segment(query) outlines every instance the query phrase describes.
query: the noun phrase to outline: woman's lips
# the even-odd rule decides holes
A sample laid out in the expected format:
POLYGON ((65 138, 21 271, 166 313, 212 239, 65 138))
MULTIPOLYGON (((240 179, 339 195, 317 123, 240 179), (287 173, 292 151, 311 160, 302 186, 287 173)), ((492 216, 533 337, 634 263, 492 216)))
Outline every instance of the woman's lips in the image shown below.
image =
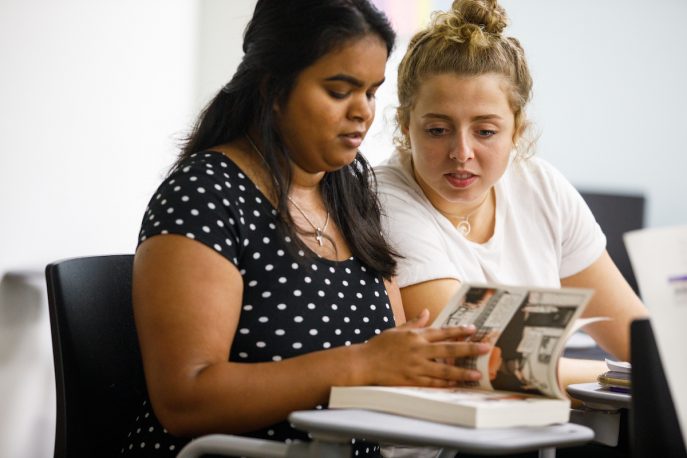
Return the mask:
POLYGON ((451 173, 448 173, 444 175, 446 179, 450 185, 456 188, 465 188, 469 186, 477 180, 478 176, 473 174, 469 172, 455 172, 451 173))
POLYGON ((338 137, 340 137, 342 141, 347 147, 354 148, 359 148, 362 142, 364 135, 360 132, 355 132, 353 133, 342 134, 338 137))

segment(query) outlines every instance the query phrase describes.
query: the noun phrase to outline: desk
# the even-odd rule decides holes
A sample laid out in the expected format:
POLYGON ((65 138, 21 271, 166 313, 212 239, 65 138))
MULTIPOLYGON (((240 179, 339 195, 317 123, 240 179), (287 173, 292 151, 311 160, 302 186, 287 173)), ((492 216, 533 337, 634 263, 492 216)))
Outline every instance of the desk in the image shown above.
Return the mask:
MULTIPOLYGON (((477 429, 454 426, 377 412, 352 409, 333 409, 329 410, 297 411, 290 414, 289 421, 297 428, 309 432, 315 441, 333 444, 343 444, 353 438, 364 438, 373 442, 421 446, 433 446, 463 452, 490 455, 500 455, 539 450, 542 457, 555 457, 555 447, 580 445, 590 441, 594 437, 591 429, 571 423, 538 427, 522 427, 487 429, 477 429)), ((347 447, 340 447, 341 452, 333 453, 329 456, 342 457, 351 452, 347 447)))
POLYGON ((582 383, 569 385, 567 389, 568 393, 574 398, 579 400, 591 408, 602 410, 617 410, 623 408, 629 409, 631 406, 631 394, 620 393, 607 390, 601 387, 600 383, 582 383))
POLYGON ((360 438, 383 444, 389 444, 444 448, 441 457, 452 457, 458 452, 486 455, 501 455, 539 450, 539 458, 552 458, 556 456, 556 447, 570 447, 587 443, 594 438, 594 432, 588 427, 571 423, 556 425, 509 428, 481 429, 466 428, 366 410, 348 409, 333 409, 329 410, 303 410, 290 413, 289 420, 293 426, 311 434, 312 442, 287 443, 219 434, 204 436, 193 440, 182 449, 177 458, 195 458, 207 454, 237 454, 250 457, 276 457, 351 458, 351 439, 360 438))
POLYGON ((208 435, 193 440, 182 449, 177 458, 195 458, 207 454, 237 454, 250 457, 275 457, 351 458, 351 439, 361 438, 377 443, 415 446, 444 448, 441 457, 453 457, 456 452, 473 453, 485 455, 500 455, 539 450, 540 458, 555 458, 555 448, 586 444, 594 438, 594 433, 590 428, 572 423, 535 427, 523 427, 484 429, 466 428, 371 411, 352 409, 298 411, 291 413, 288 418, 294 427, 309 432, 314 441, 308 443, 298 442, 287 444, 281 442, 226 435, 208 435))
POLYGON ((631 395, 609 391, 604 389, 597 383, 570 384, 566 390, 571 397, 582 401, 584 408, 580 409, 573 409, 571 413, 571 422, 593 428, 595 436, 594 441, 605 445, 614 447, 618 445, 618 440, 620 433, 621 414, 620 409, 629 409, 631 405, 631 395))

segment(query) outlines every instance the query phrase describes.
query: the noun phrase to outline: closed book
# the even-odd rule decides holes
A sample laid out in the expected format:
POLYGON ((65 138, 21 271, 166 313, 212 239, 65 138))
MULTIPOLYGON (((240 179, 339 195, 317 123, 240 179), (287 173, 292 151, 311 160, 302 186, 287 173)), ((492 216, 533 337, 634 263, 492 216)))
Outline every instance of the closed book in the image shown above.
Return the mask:
POLYGON ((598 376, 598 381, 601 386, 605 388, 623 388, 629 390, 631 383, 630 374, 626 373, 619 372, 613 371, 608 371, 598 376))
POLYGON ((508 392, 453 388, 383 387, 375 386, 359 386, 355 387, 332 387, 329 408, 354 408, 367 409, 449 424, 475 428, 494 428, 518 426, 539 426, 569 421, 570 404, 568 400, 540 397, 508 392))

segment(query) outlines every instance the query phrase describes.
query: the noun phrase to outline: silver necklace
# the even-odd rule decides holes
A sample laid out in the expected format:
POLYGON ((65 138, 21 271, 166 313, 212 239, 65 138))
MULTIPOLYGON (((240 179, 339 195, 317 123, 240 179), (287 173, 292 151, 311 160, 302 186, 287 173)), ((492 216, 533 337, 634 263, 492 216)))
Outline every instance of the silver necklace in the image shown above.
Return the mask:
POLYGON ((301 214, 315 231, 315 237, 320 247, 324 246, 323 245, 323 235, 327 228, 329 220, 330 214, 327 210, 325 222, 322 227, 315 225, 312 221, 307 215, 291 197, 292 196, 287 196, 288 199, 301 214))
POLYGON ((466 215, 462 216, 449 213, 440 210, 438 211, 447 217, 459 217, 459 222, 455 226, 458 231, 465 237, 469 235, 471 231, 471 225, 469 219, 471 217, 478 211, 490 195, 491 193, 491 189, 486 194, 484 198, 480 203, 473 211, 466 215))
MULTIPOLYGON (((315 237, 320 247, 324 246, 323 245, 323 241, 324 233, 327 228, 330 216, 329 210, 327 211, 324 225, 320 227, 314 224, 312 221, 300 207, 291 197, 290 195, 286 195, 288 199, 300 213, 315 231, 315 237)), ((250 136, 246 132, 245 137, 246 139, 254 151, 257 153, 268 168, 269 170, 269 166, 266 161, 263 155, 256 145, 252 140, 250 136)))

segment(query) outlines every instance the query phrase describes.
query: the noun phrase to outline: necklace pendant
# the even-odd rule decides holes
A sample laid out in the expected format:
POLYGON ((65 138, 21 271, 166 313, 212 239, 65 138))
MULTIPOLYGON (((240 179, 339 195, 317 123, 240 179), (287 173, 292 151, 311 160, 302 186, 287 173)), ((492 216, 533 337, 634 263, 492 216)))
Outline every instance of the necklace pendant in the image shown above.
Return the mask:
POLYGON ((317 228, 316 229, 316 233, 315 237, 320 247, 324 246, 323 245, 323 237, 321 229, 317 228))
POLYGON ((457 224, 456 228, 464 237, 468 236, 471 230, 471 226, 467 218, 462 220, 457 224))

